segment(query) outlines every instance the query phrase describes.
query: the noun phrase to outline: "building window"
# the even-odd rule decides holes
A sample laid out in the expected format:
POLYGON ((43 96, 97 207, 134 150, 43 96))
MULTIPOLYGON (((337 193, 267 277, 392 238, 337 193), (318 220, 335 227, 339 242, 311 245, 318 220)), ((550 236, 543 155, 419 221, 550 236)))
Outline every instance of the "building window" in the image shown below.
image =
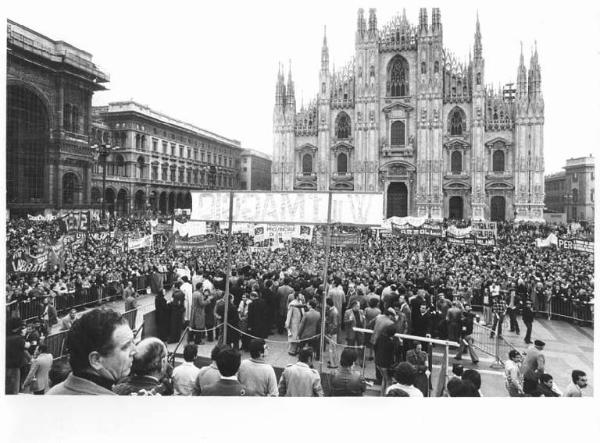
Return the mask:
POLYGON ((197 161, 198 159, 198 153, 197 149, 194 149, 194 160, 197 161))
POLYGON ((63 129, 66 131, 70 131, 72 130, 71 121, 71 105, 67 103, 63 105, 63 129))
POLYGON ((158 140, 154 139, 152 139, 152 148, 153 152, 157 152, 158 150, 158 140))
POLYGON ((313 167, 313 159, 311 154, 307 153, 305 153, 302 158, 302 172, 304 175, 308 175, 312 174, 313 167))
POLYGON ((212 155, 213 154, 209 153, 207 155, 207 161, 209 164, 212 163, 212 155))
POLYGON ((577 203, 578 201, 578 189, 574 188, 572 191, 572 199, 573 203, 577 203))
POLYGON ((339 174, 343 174, 347 173, 347 167, 348 159, 347 154, 343 153, 340 153, 337 157, 337 171, 339 174))
POLYGON ((427 70, 426 66, 426 62, 422 61, 424 62, 421 62, 421 74, 426 74, 427 70))
POLYGON ((194 184, 198 185, 198 170, 194 170, 193 177, 194 175, 194 184))
POLYGON ((391 62, 388 74, 389 81, 388 82, 388 94, 393 97, 399 97, 409 95, 409 88, 408 84, 409 78, 409 66, 407 60, 400 56, 396 56, 391 62))
POLYGON ((594 200, 594 190, 593 188, 590 192, 590 200, 593 204, 594 200))
POLYGON ((176 155, 176 145, 172 143, 171 146, 171 155, 174 156, 176 155))
POLYGON ((158 166, 153 165, 152 168, 152 180, 158 180, 158 166))
POLYGON ((171 168, 170 179, 170 181, 175 182, 176 180, 176 170, 175 168, 171 168))
POLYGON ((336 121, 336 135, 338 139, 349 139, 351 131, 350 118, 344 111, 338 114, 336 121))
POLYGON ((505 168, 505 157, 504 152, 500 150, 499 150, 494 151, 492 162, 493 164, 493 172, 504 172, 505 168))
POLYGON ((590 180, 593 181, 594 181, 594 172, 592 171, 590 176, 590 180))
POLYGON ((167 167, 163 167, 162 170, 162 179, 163 181, 167 181, 168 173, 168 169, 167 167))
POLYGON ((78 133, 80 129, 79 112, 78 108, 76 106, 72 106, 72 131, 76 133, 78 133))
POLYGON ((191 169, 188 169, 187 172, 187 183, 192 183, 192 173, 191 169))
POLYGON ((184 149, 181 145, 179 148, 179 156, 180 158, 184 158, 184 149))
POLYGON ((451 155, 451 170, 452 174, 461 174, 462 172, 462 153, 459 151, 453 151, 451 155))
POLYGON ((577 182, 578 180, 578 176, 576 172, 574 172, 572 176, 572 180, 573 182, 577 182))
POLYGON ((434 64, 434 73, 439 73, 439 61, 435 61, 434 64))
POLYGON ((179 182, 183 183, 185 179, 184 176, 184 169, 185 168, 181 167, 179 169, 179 182))
POLYGON ((144 158, 140 156, 137 161, 139 170, 139 178, 142 179, 146 178, 145 175, 145 165, 144 158))
POLYGON ((140 134, 136 134, 135 137, 135 148, 136 150, 140 150, 141 146, 141 138, 140 134))
POLYGON ((459 135, 457 136, 463 135, 463 132, 465 132, 465 123, 463 113, 458 107, 450 114, 450 135, 459 135))
POLYGON ((405 123, 402 121, 394 121, 391 126, 391 146, 405 146, 405 123))
POLYGON ((481 85, 481 74, 479 71, 476 75, 476 83, 477 85, 481 85))
POLYGON ((164 141, 162 142, 163 154, 168 154, 168 143, 164 141))
POLYGON ((201 162, 205 162, 205 152, 201 152, 201 162))

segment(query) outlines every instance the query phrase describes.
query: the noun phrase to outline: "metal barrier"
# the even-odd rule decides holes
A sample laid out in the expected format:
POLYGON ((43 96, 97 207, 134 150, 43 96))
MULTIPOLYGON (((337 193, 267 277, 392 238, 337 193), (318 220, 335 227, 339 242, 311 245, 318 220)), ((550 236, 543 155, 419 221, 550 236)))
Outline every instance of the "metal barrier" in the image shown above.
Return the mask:
POLYGON ((144 275, 143 276, 139 276, 132 280, 134 284, 134 288, 138 294, 139 293, 141 292, 145 293, 148 286, 147 281, 147 277, 148 276, 144 275))
POLYGON ((121 315, 128 321, 128 322, 131 329, 134 330, 136 329, 136 327, 137 309, 133 309, 133 310, 128 311, 121 315))
POLYGON ((495 331, 478 323, 474 323, 472 336, 474 340, 473 347, 494 358, 495 360, 490 367, 504 367, 504 362, 508 357, 509 351, 516 348, 509 342, 501 336, 496 333, 498 329, 499 325, 497 327, 495 331))
POLYGON ((49 335, 46 337, 44 342, 48 348, 48 352, 52 355, 54 359, 58 359, 65 355, 65 347, 68 331, 62 331, 55 334, 49 335))

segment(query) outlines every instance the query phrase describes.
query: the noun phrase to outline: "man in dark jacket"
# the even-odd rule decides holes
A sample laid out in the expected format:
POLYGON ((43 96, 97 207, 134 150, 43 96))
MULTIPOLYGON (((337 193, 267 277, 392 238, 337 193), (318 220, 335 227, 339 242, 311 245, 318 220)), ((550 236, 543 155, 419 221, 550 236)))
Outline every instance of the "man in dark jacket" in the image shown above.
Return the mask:
POLYGON ((304 346, 306 344, 313 348, 315 352, 316 360, 319 360, 320 356, 320 338, 321 314, 316 309, 316 301, 313 299, 308 302, 309 307, 309 311, 304 314, 300 323, 298 331, 298 336, 304 346))
POLYGON ((359 372, 356 371, 352 371, 352 366, 357 359, 357 354, 355 350, 350 348, 347 348, 342 351, 340 358, 340 369, 336 372, 331 381, 331 396, 362 396, 366 389, 366 382, 359 372))
POLYGON ((200 394, 202 396, 255 396, 254 392, 248 389, 238 381, 237 375, 241 362, 241 356, 239 352, 227 346, 216 355, 216 364, 220 374, 221 379, 203 389, 200 394))
POLYGON ((474 320, 475 315, 471 311, 471 305, 464 305, 465 310, 462 315, 460 333, 460 347, 455 357, 456 360, 461 360, 463 353, 468 350, 470 356, 473 363, 476 364, 479 362, 478 357, 473 348, 474 340, 472 336, 473 332, 474 320))
POLYGON ((22 322, 20 318, 12 318, 7 320, 6 355, 5 390, 6 395, 17 395, 20 390, 20 368, 24 365, 25 341, 24 337, 20 333, 22 329, 22 322))
POLYGON ((526 327, 526 334, 524 338, 524 342, 531 345, 531 340, 532 326, 534 319, 534 314, 532 310, 532 302, 529 300, 527 300, 522 312, 522 319, 526 327))
POLYGON ((392 382, 392 378, 390 372, 395 362, 395 355, 396 341, 394 336, 396 333, 396 329, 393 324, 385 327, 379 335, 375 344, 375 363, 377 371, 376 376, 378 384, 381 383, 381 390, 383 396, 387 388, 392 382))
POLYGON ((122 382, 114 386, 112 390, 118 395, 172 395, 173 391, 171 383, 163 381, 168 370, 167 355, 167 349, 163 342, 159 339, 154 337, 143 339, 136 347, 136 353, 133 360, 131 371, 131 375, 122 382))
POLYGON ((248 331, 251 335, 262 338, 267 338, 269 331, 269 316, 268 307, 264 299, 259 297, 259 295, 254 291, 250 293, 251 302, 248 307, 248 320, 247 318, 248 331))

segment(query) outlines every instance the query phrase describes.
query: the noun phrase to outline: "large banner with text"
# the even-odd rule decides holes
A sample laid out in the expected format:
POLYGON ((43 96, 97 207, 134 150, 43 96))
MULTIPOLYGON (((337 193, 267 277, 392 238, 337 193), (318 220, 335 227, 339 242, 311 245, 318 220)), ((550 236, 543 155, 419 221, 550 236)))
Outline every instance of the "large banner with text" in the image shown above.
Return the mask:
MULTIPOLYGON (((233 194, 233 222, 270 223, 326 224, 328 220, 328 193, 290 192, 239 192, 233 194)), ((381 193, 336 193, 332 193, 331 222, 336 223, 363 225, 380 225, 383 211, 383 198, 381 193)), ((227 221, 229 217, 230 192, 192 192, 192 212, 191 219, 199 221, 227 221)))

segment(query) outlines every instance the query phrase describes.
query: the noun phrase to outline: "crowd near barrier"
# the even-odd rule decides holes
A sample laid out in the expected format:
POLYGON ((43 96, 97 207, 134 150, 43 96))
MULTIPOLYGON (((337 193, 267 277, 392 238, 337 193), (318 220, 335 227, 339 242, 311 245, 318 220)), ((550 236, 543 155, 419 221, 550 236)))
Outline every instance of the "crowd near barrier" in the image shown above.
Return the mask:
MULTIPOLYGON (((474 321, 472 336, 474 340, 473 347, 494 358, 494 361, 491 366, 494 367, 499 368, 504 366, 504 362, 508 357, 509 350, 517 350, 514 346, 503 337, 496 333, 500 327, 499 323, 495 330, 474 321)), ((501 329, 506 330, 507 324, 503 324, 501 329)))
MULTIPOLYGON (((555 319, 567 321, 576 324, 586 326, 593 326, 594 322, 594 301, 589 302, 576 299, 570 299, 566 297, 551 297, 550 300, 542 299, 535 300, 532 307, 534 314, 539 317, 543 317, 549 320, 555 319)), ((476 311, 484 311, 484 306, 481 298, 473 297, 471 306, 476 311)))

